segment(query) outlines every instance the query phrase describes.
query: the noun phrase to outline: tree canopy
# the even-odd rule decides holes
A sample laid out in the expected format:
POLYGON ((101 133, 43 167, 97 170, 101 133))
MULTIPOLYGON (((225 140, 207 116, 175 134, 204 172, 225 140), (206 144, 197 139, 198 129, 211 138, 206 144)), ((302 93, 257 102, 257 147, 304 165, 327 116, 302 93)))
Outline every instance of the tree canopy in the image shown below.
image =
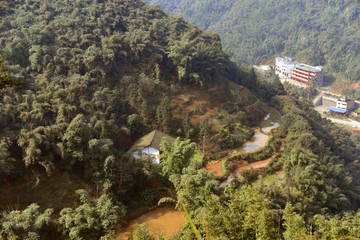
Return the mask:
POLYGON ((10 76, 9 71, 3 64, 3 60, 4 59, 0 58, 0 91, 6 88, 13 87, 19 88, 22 86, 22 82, 19 80, 17 80, 10 76))

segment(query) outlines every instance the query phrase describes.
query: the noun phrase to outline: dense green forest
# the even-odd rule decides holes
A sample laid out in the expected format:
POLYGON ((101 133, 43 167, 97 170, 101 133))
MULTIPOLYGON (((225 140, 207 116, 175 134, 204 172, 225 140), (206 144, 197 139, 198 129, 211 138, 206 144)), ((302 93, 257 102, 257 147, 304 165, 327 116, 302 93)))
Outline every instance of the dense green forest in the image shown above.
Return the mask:
POLYGON ((237 1, 233 0, 214 0, 204 1, 176 0, 172 1, 162 0, 149 0, 149 2, 159 5, 169 12, 184 16, 187 20, 191 21, 205 30, 216 32, 220 35, 224 46, 231 48, 234 54, 233 58, 237 63, 258 64, 263 60, 280 55, 286 55, 291 56, 302 62, 315 65, 325 65, 325 72, 333 72, 354 83, 360 80, 359 54, 360 50, 359 28, 360 16, 359 18, 360 3, 355 0, 343 0, 339 1, 327 0, 316 1, 306 0, 282 0, 278 1, 254 0, 237 1))
MULTIPOLYGON (((160 8, 135 0, 92 0, 70 1, 14 0, 0 2, 0 90, 0 211, 0 235, 2 239, 117 239, 117 233, 126 227, 131 219, 161 204, 168 204, 186 212, 187 222, 174 239, 295 239, 315 236, 320 239, 359 238, 359 232, 360 166, 358 162, 360 151, 360 137, 338 128, 315 112, 309 103, 298 99, 286 91, 275 74, 271 72, 265 76, 257 76, 253 68, 239 67, 230 60, 231 56, 223 50, 219 35, 206 32, 178 17, 166 15, 160 8), (251 138, 260 122, 273 107, 281 115, 280 126, 272 132, 267 146, 257 152, 232 156, 226 159, 224 175, 217 177, 203 169, 207 162, 225 157, 228 152, 241 146, 251 138), (160 166, 152 164, 149 156, 136 162, 127 151, 136 140, 156 128, 177 138, 172 146, 168 141, 161 141, 160 166), (218 186, 242 160, 257 161, 275 153, 278 155, 262 173, 251 170, 224 190, 218 186), (284 171, 284 180, 263 185, 261 179, 280 170, 284 171), (259 177, 260 185, 252 185, 259 177)), ((153 239, 144 226, 136 226, 129 239, 153 239)))

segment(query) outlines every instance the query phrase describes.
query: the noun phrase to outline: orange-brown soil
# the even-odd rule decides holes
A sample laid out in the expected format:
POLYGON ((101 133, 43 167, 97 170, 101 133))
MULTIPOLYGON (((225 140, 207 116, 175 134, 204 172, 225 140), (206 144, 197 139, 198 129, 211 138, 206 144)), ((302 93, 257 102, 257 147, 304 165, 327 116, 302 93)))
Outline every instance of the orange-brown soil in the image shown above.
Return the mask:
POLYGON ((258 168, 262 168, 264 167, 271 161, 272 157, 269 158, 265 160, 255 162, 251 163, 241 166, 234 171, 237 173, 239 173, 244 170, 252 168, 256 169, 258 168))
POLYGON ((130 222, 129 226, 122 231, 119 235, 117 239, 120 240, 128 238, 130 234, 131 228, 135 224, 146 224, 147 228, 154 238, 159 239, 161 236, 165 239, 169 239, 173 237, 178 233, 181 228, 185 223, 184 213, 180 211, 176 210, 172 207, 160 207, 150 212, 146 213, 135 219, 130 222))
POLYGON ((345 81, 341 79, 338 78, 332 86, 333 91, 340 93, 342 93, 343 90, 348 89, 353 89, 360 90, 360 83, 356 83, 345 85, 344 84, 345 81))
POLYGON ((222 172, 221 168, 221 164, 222 160, 218 160, 220 161, 213 162, 207 165, 205 169, 207 173, 208 172, 215 171, 214 176, 216 177, 221 176, 222 172))

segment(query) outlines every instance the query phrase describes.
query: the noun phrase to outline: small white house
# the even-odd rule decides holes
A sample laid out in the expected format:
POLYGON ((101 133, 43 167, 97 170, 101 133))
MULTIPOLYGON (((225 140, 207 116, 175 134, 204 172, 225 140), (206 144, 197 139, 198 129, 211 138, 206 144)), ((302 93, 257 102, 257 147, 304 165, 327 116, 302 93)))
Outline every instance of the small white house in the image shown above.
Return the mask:
POLYGON ((343 97, 339 98, 337 102, 336 103, 336 108, 346 110, 352 110, 355 106, 354 100, 352 99, 350 99, 345 96, 346 97, 343 97))
POLYGON ((153 157, 153 164, 159 164, 160 162, 159 156, 160 152, 160 144, 163 137, 166 137, 170 144, 174 143, 175 139, 168 135, 157 130, 155 130, 144 136, 135 142, 134 145, 130 148, 128 152, 136 159, 137 159, 144 156, 149 155, 153 157))

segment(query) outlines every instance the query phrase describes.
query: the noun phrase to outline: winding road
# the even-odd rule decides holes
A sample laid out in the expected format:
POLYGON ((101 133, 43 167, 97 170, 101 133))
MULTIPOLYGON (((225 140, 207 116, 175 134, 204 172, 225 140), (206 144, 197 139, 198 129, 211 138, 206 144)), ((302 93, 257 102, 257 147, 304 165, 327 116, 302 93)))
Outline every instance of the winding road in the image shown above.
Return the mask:
POLYGON ((334 123, 339 123, 345 125, 347 125, 353 127, 360 127, 360 123, 356 121, 350 119, 346 120, 342 120, 333 118, 326 118, 328 119, 334 123))

